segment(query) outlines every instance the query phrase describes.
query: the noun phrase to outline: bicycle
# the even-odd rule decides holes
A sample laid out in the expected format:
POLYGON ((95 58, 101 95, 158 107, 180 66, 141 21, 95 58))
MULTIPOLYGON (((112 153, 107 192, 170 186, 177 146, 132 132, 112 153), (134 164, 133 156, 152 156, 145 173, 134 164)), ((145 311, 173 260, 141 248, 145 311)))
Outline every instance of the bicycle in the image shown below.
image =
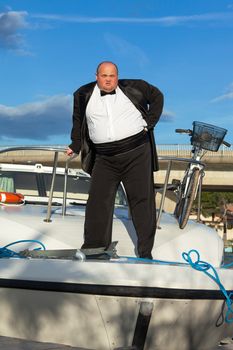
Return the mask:
POLYGON ((205 174, 204 172, 205 164, 200 161, 207 151, 217 152, 221 144, 223 144, 228 147, 232 146, 227 142, 223 140, 228 130, 212 125, 197 121, 193 121, 193 130, 187 129, 176 129, 176 133, 184 133, 189 135, 191 138, 192 151, 191 149, 192 156, 186 170, 185 171, 183 179, 177 183, 175 183, 176 187, 175 192, 177 197, 177 201, 174 214, 178 220, 179 226, 182 230, 186 226, 192 207, 194 201, 197 195, 198 190, 201 190, 202 180, 205 174))

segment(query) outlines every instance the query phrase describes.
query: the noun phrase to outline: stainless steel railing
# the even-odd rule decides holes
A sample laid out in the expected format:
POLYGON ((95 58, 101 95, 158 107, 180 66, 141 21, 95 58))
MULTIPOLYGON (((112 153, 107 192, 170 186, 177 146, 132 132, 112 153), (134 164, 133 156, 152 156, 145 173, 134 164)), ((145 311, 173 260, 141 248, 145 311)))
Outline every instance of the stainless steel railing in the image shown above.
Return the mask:
MULTIPOLYGON (((50 188, 46 219, 45 217, 44 221, 50 223, 51 222, 51 218, 52 204, 54 188, 55 182, 57 165, 58 161, 58 157, 59 153, 65 153, 66 151, 66 147, 52 146, 22 146, 18 147, 12 147, 0 149, 0 154, 11 152, 20 151, 45 151, 54 152, 53 166, 52 179, 50 188)), ((69 157, 66 161, 65 170, 64 183, 63 196, 62 211, 62 215, 65 216, 66 210, 67 185, 68 171, 69 165, 72 160, 77 157, 77 154, 72 155, 74 156, 69 157)))

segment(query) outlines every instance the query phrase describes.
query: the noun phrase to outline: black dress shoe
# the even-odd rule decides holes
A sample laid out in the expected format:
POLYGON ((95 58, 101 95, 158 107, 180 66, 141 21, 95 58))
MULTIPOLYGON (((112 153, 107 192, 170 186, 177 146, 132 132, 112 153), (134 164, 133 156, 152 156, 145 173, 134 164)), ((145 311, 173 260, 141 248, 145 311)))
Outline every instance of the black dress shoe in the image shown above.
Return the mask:
POLYGON ((140 258, 147 259, 148 259, 152 260, 153 258, 151 254, 150 255, 146 255, 140 256, 140 258))

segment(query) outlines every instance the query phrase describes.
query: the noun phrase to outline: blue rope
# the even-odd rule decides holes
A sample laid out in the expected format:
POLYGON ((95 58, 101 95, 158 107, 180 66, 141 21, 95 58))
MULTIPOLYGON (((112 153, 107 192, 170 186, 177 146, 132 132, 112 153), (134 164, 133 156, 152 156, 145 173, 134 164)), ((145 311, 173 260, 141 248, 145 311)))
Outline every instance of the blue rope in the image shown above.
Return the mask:
POLYGON ((233 266, 233 262, 230 263, 225 265, 220 266, 222 267, 220 268, 228 268, 233 266))
POLYGON ((16 257, 20 258, 20 255, 17 253, 11 250, 4 247, 0 248, 0 258, 7 258, 16 257))
POLYGON ((9 258, 13 257, 22 258, 22 256, 18 253, 11 250, 7 248, 9 247, 16 244, 23 243, 38 243, 41 247, 33 249, 36 250, 40 250, 42 246, 42 249, 43 247, 43 250, 47 250, 46 249, 43 243, 37 240, 20 240, 8 244, 3 247, 0 247, 0 258, 9 258))
MULTIPOLYGON (((183 252, 182 256, 186 263, 182 263, 166 261, 151 259, 153 260, 143 258, 133 257, 126 257, 128 262, 133 261, 146 262, 155 263, 163 265, 189 265, 196 270, 203 272, 209 277, 218 285, 226 300, 227 310, 225 320, 228 323, 233 323, 233 310, 232 305, 233 293, 228 293, 220 281, 218 274, 214 267, 210 264, 206 262, 200 260, 200 255, 198 251, 193 249, 187 253, 183 252)), ((221 267, 226 268, 233 265, 233 263, 229 264, 221 267)))
POLYGON ((209 277, 219 286, 220 290, 223 294, 226 299, 227 310, 225 318, 226 323, 232 323, 233 321, 233 314, 232 301, 233 293, 228 293, 222 284, 217 273, 217 272, 214 267, 210 264, 206 262, 200 260, 200 255, 197 250, 190 250, 188 253, 184 252, 182 254, 183 259, 193 268, 198 271, 204 272, 208 277, 209 277))

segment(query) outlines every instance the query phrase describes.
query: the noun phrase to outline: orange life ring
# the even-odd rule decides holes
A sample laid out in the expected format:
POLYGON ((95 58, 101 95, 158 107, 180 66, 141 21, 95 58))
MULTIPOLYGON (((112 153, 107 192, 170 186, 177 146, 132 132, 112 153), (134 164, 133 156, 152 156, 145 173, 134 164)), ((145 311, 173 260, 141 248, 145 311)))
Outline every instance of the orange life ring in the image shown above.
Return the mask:
POLYGON ((13 204, 20 204, 24 202, 24 197, 23 195, 19 193, 7 192, 0 192, 0 203, 13 204))

